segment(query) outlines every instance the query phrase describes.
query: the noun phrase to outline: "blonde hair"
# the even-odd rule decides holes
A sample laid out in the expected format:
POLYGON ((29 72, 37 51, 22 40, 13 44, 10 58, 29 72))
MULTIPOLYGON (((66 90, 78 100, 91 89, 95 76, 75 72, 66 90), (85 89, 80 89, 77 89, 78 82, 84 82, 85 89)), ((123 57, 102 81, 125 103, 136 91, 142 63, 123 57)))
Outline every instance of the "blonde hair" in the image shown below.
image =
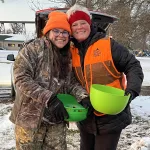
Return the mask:
POLYGON ((71 7, 70 8, 66 13, 68 18, 69 19, 71 15, 75 13, 77 11, 81 11, 87 14, 88 16, 89 14, 90 19, 92 19, 92 15, 91 17, 89 10, 87 8, 77 4, 76 4, 71 7))

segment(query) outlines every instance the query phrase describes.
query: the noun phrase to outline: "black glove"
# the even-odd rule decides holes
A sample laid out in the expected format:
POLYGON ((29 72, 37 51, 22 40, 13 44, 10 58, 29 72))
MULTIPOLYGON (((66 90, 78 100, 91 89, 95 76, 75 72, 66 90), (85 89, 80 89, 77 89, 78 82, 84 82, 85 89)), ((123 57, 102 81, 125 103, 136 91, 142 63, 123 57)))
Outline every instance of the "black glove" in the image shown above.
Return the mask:
POLYGON ((87 116, 89 116, 94 110, 91 104, 90 99, 91 98, 87 97, 83 99, 82 99, 80 103, 83 107, 87 108, 88 110, 87 116))
POLYGON ((64 119, 68 119, 69 117, 69 116, 65 108, 64 107, 63 103, 56 97, 52 98, 54 99, 50 99, 47 105, 47 106, 44 111, 44 116, 43 116, 45 121, 47 122, 54 123, 62 123, 60 122, 64 121, 64 119))
POLYGON ((130 94, 130 97, 127 105, 129 105, 133 99, 137 96, 139 95, 134 92, 135 91, 130 90, 126 90, 124 95, 127 96, 130 94))

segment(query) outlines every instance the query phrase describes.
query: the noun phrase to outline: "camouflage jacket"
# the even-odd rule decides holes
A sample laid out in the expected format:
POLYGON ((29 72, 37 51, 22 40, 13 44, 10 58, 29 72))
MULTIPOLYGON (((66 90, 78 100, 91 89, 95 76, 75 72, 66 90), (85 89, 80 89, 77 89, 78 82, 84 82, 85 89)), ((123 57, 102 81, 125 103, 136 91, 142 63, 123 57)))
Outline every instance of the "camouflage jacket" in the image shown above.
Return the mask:
MULTIPOLYGON (((67 79, 64 79, 54 78, 53 73, 54 68, 53 63, 54 59, 58 59, 54 57, 54 51, 52 50, 52 46, 50 42, 49 42, 44 38, 40 38, 42 39, 37 39, 28 44, 19 52, 17 57, 14 63, 14 76, 16 91, 16 97, 15 99, 13 108, 10 116, 10 120, 17 125, 18 125, 25 128, 30 129, 36 130, 39 127, 42 120, 44 108, 45 108, 45 104, 52 96, 57 94, 58 93, 69 93, 73 95, 79 100, 84 99, 82 98, 87 97, 87 93, 86 90, 81 87, 74 77, 72 79, 71 74, 72 74, 71 69, 66 78, 67 79)), ((70 65, 71 68, 71 64, 67 64, 70 65)))

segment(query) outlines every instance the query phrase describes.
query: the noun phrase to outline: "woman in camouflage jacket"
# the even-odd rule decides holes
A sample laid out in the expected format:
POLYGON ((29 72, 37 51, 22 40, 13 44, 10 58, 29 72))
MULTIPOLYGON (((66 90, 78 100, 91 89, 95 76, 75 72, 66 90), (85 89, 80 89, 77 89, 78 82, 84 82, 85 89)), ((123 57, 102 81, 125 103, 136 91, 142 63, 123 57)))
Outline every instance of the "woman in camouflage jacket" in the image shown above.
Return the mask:
POLYGON ((53 11, 49 15, 49 19, 46 25, 43 30, 43 37, 35 40, 28 44, 19 52, 14 64, 14 75, 16 91, 16 97, 10 119, 15 125, 16 145, 16 150, 67 150, 66 141, 66 123, 63 119, 69 117, 62 103, 57 99, 56 95, 59 93, 69 93, 73 95, 78 99, 82 99, 88 96, 86 92, 75 80, 71 80, 71 57, 69 49, 70 45, 69 43, 70 27, 67 21, 67 18, 65 13, 53 11))

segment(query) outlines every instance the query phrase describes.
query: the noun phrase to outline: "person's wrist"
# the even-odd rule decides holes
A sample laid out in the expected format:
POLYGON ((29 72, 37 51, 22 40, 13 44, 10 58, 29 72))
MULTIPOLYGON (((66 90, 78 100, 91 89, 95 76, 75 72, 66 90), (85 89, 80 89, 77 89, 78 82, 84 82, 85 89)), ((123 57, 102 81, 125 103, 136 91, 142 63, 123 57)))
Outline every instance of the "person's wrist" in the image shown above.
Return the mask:
POLYGON ((90 101, 90 97, 89 96, 84 98, 83 98, 81 102, 81 105, 86 108, 88 108, 92 106, 90 101))
POLYGON ((131 103, 131 102, 137 95, 134 91, 130 90, 126 90, 125 93, 126 96, 130 95, 129 102, 127 103, 131 103))

